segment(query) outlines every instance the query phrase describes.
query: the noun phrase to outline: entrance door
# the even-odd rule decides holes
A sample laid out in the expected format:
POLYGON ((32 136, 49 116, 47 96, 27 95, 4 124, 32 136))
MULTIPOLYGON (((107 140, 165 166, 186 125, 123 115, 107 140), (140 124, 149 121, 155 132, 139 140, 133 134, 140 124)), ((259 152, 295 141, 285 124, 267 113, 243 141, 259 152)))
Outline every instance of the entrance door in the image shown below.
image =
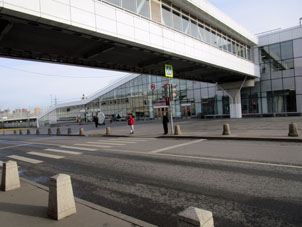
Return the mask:
POLYGON ((183 105, 181 106, 181 110, 182 118, 187 119, 187 118, 191 118, 192 111, 191 108, 191 104, 187 105, 183 105))

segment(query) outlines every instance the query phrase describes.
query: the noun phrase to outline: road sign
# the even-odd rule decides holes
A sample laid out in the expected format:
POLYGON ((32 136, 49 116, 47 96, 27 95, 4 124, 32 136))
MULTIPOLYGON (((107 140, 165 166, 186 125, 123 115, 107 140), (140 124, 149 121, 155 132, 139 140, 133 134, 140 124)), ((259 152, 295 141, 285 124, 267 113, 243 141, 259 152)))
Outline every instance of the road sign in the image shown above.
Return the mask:
POLYGON ((155 84, 151 84, 151 89, 154 90, 155 88, 155 84))
POLYGON ((173 67, 174 66, 165 64, 165 75, 166 77, 170 77, 173 78, 173 67))

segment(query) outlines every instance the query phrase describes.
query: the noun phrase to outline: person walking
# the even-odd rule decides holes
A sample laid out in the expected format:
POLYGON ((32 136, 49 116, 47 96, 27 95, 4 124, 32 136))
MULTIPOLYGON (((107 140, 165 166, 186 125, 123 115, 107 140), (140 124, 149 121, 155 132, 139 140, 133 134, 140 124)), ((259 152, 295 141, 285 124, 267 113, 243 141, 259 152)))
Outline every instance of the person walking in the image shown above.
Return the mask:
POLYGON ((95 123, 95 127, 97 128, 99 123, 99 119, 98 119, 97 115, 94 115, 93 120, 95 123))
POLYGON ((128 125, 130 126, 130 134, 134 134, 134 127, 135 121, 132 115, 130 113, 128 121, 128 125))
POLYGON ((165 135, 168 134, 168 124, 169 120, 167 115, 165 111, 163 114, 162 124, 163 122, 164 133, 165 135))

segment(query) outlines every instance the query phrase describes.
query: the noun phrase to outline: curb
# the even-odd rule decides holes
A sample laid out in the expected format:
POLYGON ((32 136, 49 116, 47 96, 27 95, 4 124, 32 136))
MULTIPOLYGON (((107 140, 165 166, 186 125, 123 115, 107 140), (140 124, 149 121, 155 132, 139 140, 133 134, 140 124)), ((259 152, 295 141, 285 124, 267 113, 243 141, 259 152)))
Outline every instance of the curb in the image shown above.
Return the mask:
POLYGON ((159 136, 155 138, 160 138, 179 139, 198 139, 217 140, 238 140, 245 141, 243 140, 250 141, 263 141, 282 142, 289 142, 302 143, 302 138, 288 138, 280 137, 282 138, 270 137, 241 137, 223 136, 225 137, 219 136, 176 136, 170 135, 172 136, 159 136))
MULTIPOLYGON (((78 203, 93 209, 111 216, 128 222, 134 225, 134 226, 147 227, 157 227, 157 226, 137 219, 120 213, 101 206, 96 204, 94 204, 85 200, 75 197, 75 201, 78 203)), ((43 190, 48 192, 49 191, 48 187, 45 186, 40 184, 26 179, 22 177, 20 177, 20 180, 36 187, 43 190)))

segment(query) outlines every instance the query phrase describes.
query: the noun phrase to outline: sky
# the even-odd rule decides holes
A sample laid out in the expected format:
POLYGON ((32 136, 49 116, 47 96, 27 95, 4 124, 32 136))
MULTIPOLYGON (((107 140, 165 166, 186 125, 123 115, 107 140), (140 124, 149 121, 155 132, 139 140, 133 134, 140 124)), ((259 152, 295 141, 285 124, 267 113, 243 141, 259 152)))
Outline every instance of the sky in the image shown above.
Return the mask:
MULTIPOLYGON (((13 110, 16 108, 24 108, 31 109, 38 107, 45 109, 55 103, 61 103, 80 100, 84 93, 86 97, 90 95, 128 74, 112 71, 108 71, 97 69, 79 67, 64 65, 17 60, 4 58, 0 58, 0 110, 8 109, 13 110)), ((282 29, 298 25, 299 20, 302 16, 302 0, 207 0, 229 16, 252 33, 256 34, 271 30, 282 28, 282 29)))

